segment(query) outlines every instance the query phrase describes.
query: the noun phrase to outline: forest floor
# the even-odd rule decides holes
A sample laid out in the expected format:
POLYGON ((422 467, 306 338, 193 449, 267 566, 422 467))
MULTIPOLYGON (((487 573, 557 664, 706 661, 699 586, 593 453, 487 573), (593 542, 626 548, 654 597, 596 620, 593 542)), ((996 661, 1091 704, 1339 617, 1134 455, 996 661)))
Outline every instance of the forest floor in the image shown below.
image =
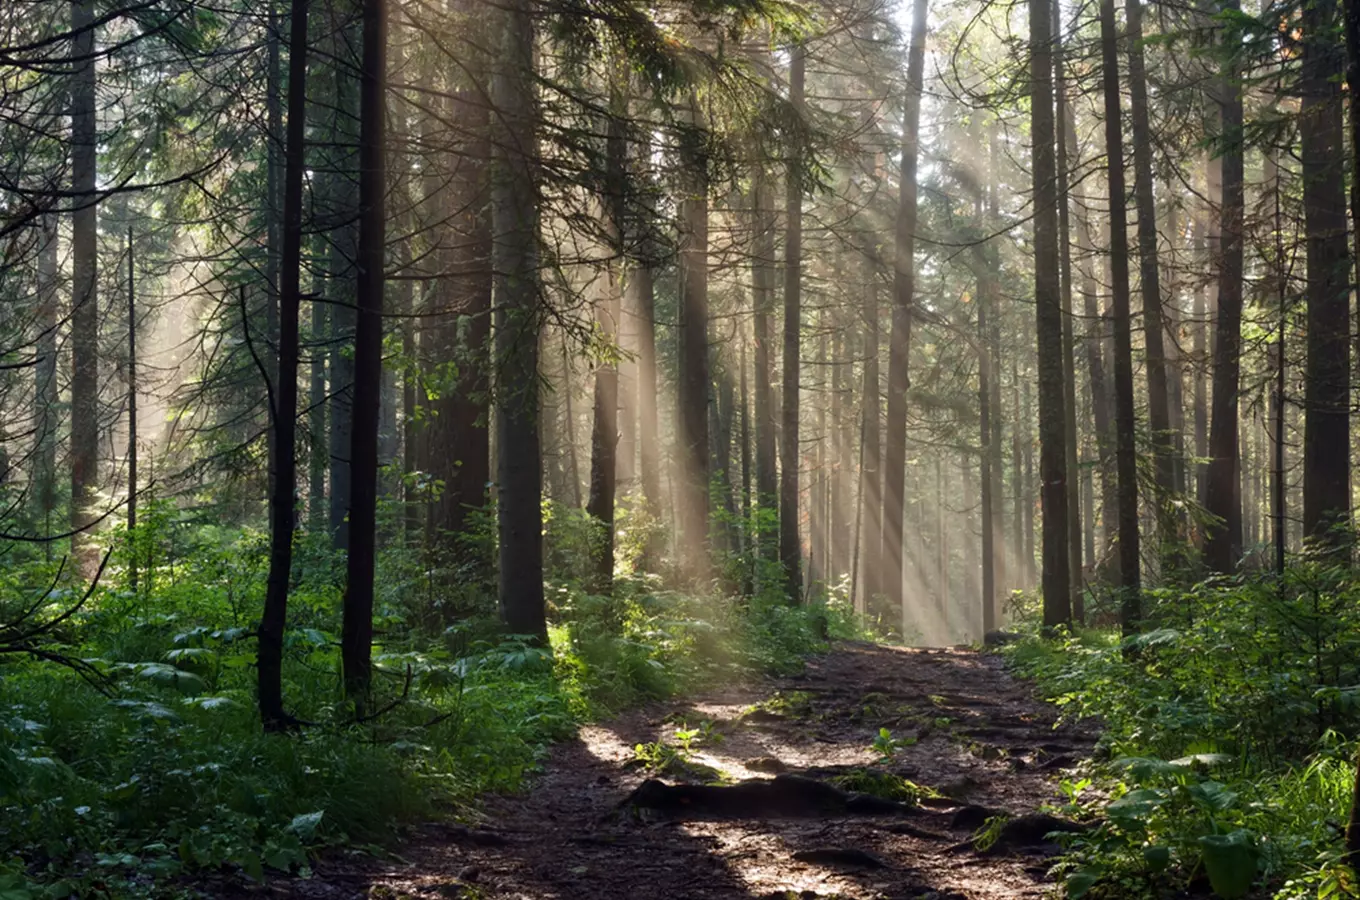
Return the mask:
POLYGON ((430 824, 392 861, 333 858, 319 862, 310 880, 272 880, 261 893, 324 900, 344 898, 619 898, 800 898, 935 898, 945 900, 1041 897, 1054 889, 1045 879, 1054 847, 1044 842, 1045 822, 1035 834, 1008 835, 984 853, 968 842, 996 814, 1022 816, 1060 798, 1056 783, 1062 769, 1087 755, 1095 736, 1079 727, 1054 727, 1055 712, 1005 671, 1001 658, 965 649, 908 649, 842 642, 796 675, 737 684, 702 697, 653 704, 586 728, 551 752, 543 773, 523 795, 488 798, 479 828, 430 824), (734 783, 785 772, 846 786, 865 773, 892 773, 933 792, 910 809, 775 815, 758 805, 714 809, 682 802, 666 813, 635 807, 628 798, 650 775, 635 757, 636 744, 677 744, 677 727, 701 732, 659 778, 673 783, 685 769, 734 783), (888 728, 897 743, 873 747, 881 728, 888 728))

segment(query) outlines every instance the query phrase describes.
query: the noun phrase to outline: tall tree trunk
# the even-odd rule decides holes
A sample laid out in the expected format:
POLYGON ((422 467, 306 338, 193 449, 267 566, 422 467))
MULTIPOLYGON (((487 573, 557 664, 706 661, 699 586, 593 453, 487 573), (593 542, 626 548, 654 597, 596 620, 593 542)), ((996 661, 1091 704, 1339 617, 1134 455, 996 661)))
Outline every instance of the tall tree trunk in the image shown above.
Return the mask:
POLYGON ((294 493, 296 473, 295 438, 296 433, 301 254, 307 61, 307 0, 292 0, 288 67, 287 128, 284 149, 283 195, 280 255, 280 325, 278 355, 278 379, 272 390, 271 417, 277 451, 270 506, 270 556, 265 600, 257 636, 257 684, 260 713, 266 731, 289 727, 294 721, 284 710, 282 691, 282 655, 296 518, 294 493))
MULTIPOLYGON (((619 366, 612 356, 597 364, 595 376, 590 483, 587 511, 598 525, 598 543, 594 547, 594 572, 598 589, 606 593, 611 589, 614 557, 614 511, 618 460, 619 366)), ((625 113, 617 87, 612 87, 606 143, 606 188, 604 216, 611 254, 603 302, 596 301, 595 322, 603 341, 614 343, 618 341, 623 281, 625 194, 626 187, 624 134, 621 116, 625 113)))
POLYGON ((496 396, 499 581, 500 612, 509 631, 546 642, 541 503, 542 470, 538 428, 539 390, 538 354, 541 317, 539 302, 539 213, 536 184, 537 135, 534 87, 534 26, 529 0, 509 0, 498 8, 501 28, 490 91, 491 104, 499 113, 493 120, 492 219, 496 357, 499 364, 496 396))
POLYGON ((331 180, 331 205, 327 212, 327 287, 325 299, 329 302, 329 391, 328 395, 329 445, 329 529, 334 550, 347 551, 349 544, 351 493, 350 456, 351 452, 357 304, 359 201, 359 73, 362 62, 354 55, 359 43, 355 32, 361 0, 326 0, 331 17, 327 28, 331 51, 329 68, 331 95, 321 100, 332 113, 324 174, 331 180))
MULTIPOLYGON (((428 464, 431 476, 445 484, 429 508, 429 541, 457 563, 474 571, 486 571, 492 561, 479 555, 481 542, 466 540, 474 514, 486 504, 486 485, 490 479, 489 410, 489 349, 492 293, 491 226, 487 202, 487 160, 491 151, 487 134, 491 115, 485 100, 485 75, 480 52, 483 30, 471 25, 465 53, 449 78, 458 87, 450 92, 448 113, 460 137, 448 157, 449 173, 435 199, 453 244, 442 249, 447 268, 435 295, 440 300, 421 343, 428 341, 427 365, 454 369, 457 374, 430 403, 428 464)), ((473 23, 481 6, 470 0, 459 0, 455 7, 473 23)))
POLYGON ((816 417, 809 484, 809 500, 808 519, 810 554, 807 567, 807 582, 815 590, 822 591, 829 576, 826 530, 826 502, 828 457, 827 434, 827 316, 824 308, 816 318, 817 350, 812 369, 817 375, 815 394, 819 400, 814 407, 816 417))
POLYGON ((1300 128, 1307 259, 1307 324, 1308 346, 1304 397, 1305 429, 1303 455, 1303 532, 1333 551, 1348 547, 1350 538, 1343 530, 1350 520, 1350 313, 1351 261, 1349 255, 1341 85, 1344 58, 1342 45, 1335 40, 1337 6, 1325 0, 1305 0, 1302 7, 1302 64, 1300 128))
POLYGON ((1074 128, 1067 96, 1067 83, 1062 40, 1061 3, 1053 0, 1052 15, 1056 127, 1056 159, 1058 199, 1058 228, 1062 322, 1062 369, 1064 394, 1065 454, 1069 583, 1071 615, 1078 623, 1084 620, 1083 596, 1080 492, 1079 485, 1076 385, 1076 360, 1073 307, 1071 236, 1069 217, 1070 166, 1068 132, 1074 128))
POLYGON ((1152 146, 1144 53, 1141 0, 1125 0, 1129 54, 1129 73, 1140 273, 1148 394, 1148 421, 1153 445, 1159 542, 1164 568, 1172 564, 1178 552, 1173 503, 1175 487, 1174 454, 1169 406, 1169 392, 1164 335, 1163 300, 1161 291, 1157 220, 1154 192, 1152 146))
MULTIPOLYGON (((56 217, 48 213, 39 220, 41 245, 39 249, 37 278, 39 332, 36 340, 37 362, 35 369, 35 398, 37 494, 39 510, 42 516, 44 534, 50 535, 54 528, 52 516, 56 508, 56 466, 57 432, 59 425, 57 363, 58 351, 57 334, 60 323, 58 285, 59 253, 59 235, 56 217)), ((50 557, 52 541, 44 542, 45 553, 50 557)))
POLYGON ((862 316, 865 339, 862 396, 862 459, 859 503, 863 510, 862 534, 860 539, 863 577, 862 593, 866 599, 865 610, 874 596, 883 593, 882 558, 881 423, 879 289, 879 273, 876 244, 870 243, 864 255, 864 292, 862 316))
MULTIPOLYGON (((792 147, 786 179, 786 220, 783 351, 782 420, 780 455, 780 558, 785 570, 786 592, 791 602, 797 602, 802 596, 802 576, 799 489, 800 461, 801 289, 802 215, 803 191, 800 154, 792 147)), ((797 114, 802 115, 804 107, 805 48, 797 43, 790 50, 789 89, 790 102, 797 114)))
MULTIPOLYGON (((1217 85, 1220 112, 1221 174, 1222 191, 1219 226, 1220 259, 1217 321, 1213 354, 1213 386, 1205 496, 1205 509, 1219 521, 1208 527, 1205 554, 1207 563, 1218 572, 1232 572, 1242 552, 1242 515, 1238 450, 1238 404, 1243 296, 1243 229, 1244 207, 1242 130, 1243 112, 1239 65, 1234 50, 1217 85)), ((1230 14, 1240 9, 1239 0, 1224 0, 1224 10, 1230 14)))
POLYGON ((640 474, 645 503, 653 516, 661 515, 661 474, 658 413, 658 395, 655 332, 656 321, 653 271, 650 261, 645 261, 630 272, 627 288, 637 326, 638 387, 640 399, 638 411, 638 425, 640 474))
POLYGON ((70 10, 74 64, 70 90, 71 125, 72 221, 71 269, 72 273, 71 349, 72 357, 71 405, 71 506, 72 554, 79 573, 88 579, 93 573, 95 548, 88 533, 95 525, 93 505, 99 485, 98 458, 99 423, 98 344, 98 304, 96 76, 94 7, 91 0, 73 0, 70 10))
POLYGON ((913 0, 911 39, 908 58, 899 183, 899 197, 896 223, 894 288, 889 349, 884 467, 883 530, 884 582, 881 586, 890 608, 905 608, 903 550, 905 506, 906 427, 907 393, 910 387, 909 362, 915 295, 915 239, 918 219, 916 182, 919 145, 919 122, 924 73, 924 61, 928 0, 913 0))
MULTIPOLYGON (((992 287, 989 281, 979 285, 977 333, 979 420, 979 439, 981 470, 981 626, 983 635, 996 629, 996 611, 995 606, 996 584, 993 478, 991 449, 994 443, 993 431, 1000 428, 992 423, 992 357, 989 342, 991 305, 993 301, 992 287)), ((988 263, 983 252, 979 249, 980 274, 986 272, 988 263)))
POLYGON ((127 468, 128 474, 127 511, 128 563, 128 578, 129 586, 135 597, 138 589, 138 546, 136 537, 138 504, 138 439, 137 416, 138 385, 137 372, 137 318, 134 245, 132 229, 129 227, 127 238, 127 329, 128 366, 127 370, 128 414, 127 468))
POLYGON ((354 363, 352 440, 350 454, 351 499, 346 591, 343 604, 341 655, 346 693, 360 711, 366 707, 371 683, 371 653, 377 535, 378 448, 381 388, 385 274, 386 120, 386 63, 387 29, 386 0, 362 0, 362 54, 360 75, 359 228, 357 252, 357 310, 354 363))
POLYGON ((1114 354, 1116 464, 1118 492, 1118 538, 1121 597, 1121 628, 1126 635, 1134 633, 1141 617, 1138 497, 1131 334, 1131 322, 1124 157, 1115 14, 1113 0, 1102 0, 1100 8, 1105 129, 1108 168, 1107 181, 1109 192, 1114 354))
MULTIPOLYGON (((1111 412, 1108 401, 1110 395, 1104 358, 1105 320, 1094 274, 1090 261, 1095 253, 1095 245, 1091 235, 1084 203, 1078 205, 1077 224, 1079 248, 1084 261, 1081 267, 1081 290, 1086 327, 1084 338, 1092 419, 1101 480, 1101 511, 1104 539, 1099 555, 1102 571, 1096 573, 1103 579, 1117 568, 1117 559, 1111 555, 1111 538, 1117 518, 1117 494, 1114 470, 1114 443, 1111 412)), ((1074 147, 1076 138, 1074 133, 1071 139, 1074 147)), ((1098 561, 1093 557, 1093 565, 1098 561)))
MULTIPOLYGON (((266 332, 263 352, 266 387, 277 382, 279 310, 279 276, 282 222, 281 197, 282 165, 280 149, 283 141, 282 77, 280 21, 275 0, 268 0, 266 113, 267 171, 266 197, 267 243, 265 280, 266 300, 266 332)), ((275 431, 266 422, 268 472, 271 480, 277 470, 275 458, 277 452, 275 431)), ((268 494, 273 495, 272 480, 268 486, 268 494)))
POLYGON ((326 344, 328 339, 328 305, 320 297, 312 299, 308 350, 310 354, 308 403, 308 529, 316 533, 328 533, 329 509, 327 504, 328 446, 326 440, 327 398, 326 366, 327 362, 326 344))
MULTIPOLYGON (((767 174, 760 168, 755 174, 753 198, 754 241, 752 271, 753 297, 753 324, 755 349, 754 410, 756 441, 755 465, 756 501, 760 510, 777 509, 778 478, 777 465, 777 424, 772 393, 774 374, 771 350, 773 338, 770 323, 774 305, 775 226, 771 192, 767 174)), ((777 547, 771 547, 771 535, 763 532, 758 522, 755 537, 760 557, 770 559, 778 556, 777 547)))
POLYGON ((686 137, 685 164, 691 178, 681 205, 683 228, 680 251, 681 295, 679 338, 680 369, 677 401, 678 429, 683 486, 679 505, 681 554, 687 576, 701 579, 709 574, 708 541, 710 474, 708 420, 709 386, 708 303, 708 180, 699 131, 702 127, 698 96, 690 95, 688 112, 691 131, 686 137))

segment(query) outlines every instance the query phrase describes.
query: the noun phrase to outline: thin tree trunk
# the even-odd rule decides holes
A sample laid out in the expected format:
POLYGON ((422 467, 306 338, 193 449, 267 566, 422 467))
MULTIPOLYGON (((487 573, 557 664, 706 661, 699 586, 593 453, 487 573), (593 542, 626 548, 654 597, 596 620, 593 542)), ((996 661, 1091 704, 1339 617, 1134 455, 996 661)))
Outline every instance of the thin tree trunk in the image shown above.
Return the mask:
POLYGON ((493 118, 492 253, 496 302, 495 335, 496 358, 499 364, 496 396, 497 508, 500 612, 508 630, 546 643, 541 504, 542 470, 538 426, 539 394, 539 212, 536 188, 536 113, 534 93, 534 25, 529 0, 508 0, 498 8, 501 29, 490 91, 491 102, 499 114, 493 118))
POLYGON ((896 224, 894 267, 894 286, 889 353, 883 488, 884 582, 882 586, 890 608, 905 608, 903 550, 905 519, 905 486, 907 393, 910 387, 909 360, 915 298, 915 240, 918 220, 917 199, 917 176, 920 108, 924 74, 924 58, 928 0, 913 0, 911 39, 908 58, 899 183, 899 197, 896 224))
POLYGON ((1121 594, 1120 628, 1127 635, 1136 632, 1141 615, 1138 499, 1129 278, 1127 251, 1126 197, 1115 13, 1113 0, 1102 0, 1100 9, 1106 145, 1108 166, 1107 182, 1109 191, 1114 354, 1116 463, 1118 492, 1118 538, 1121 594))
MULTIPOLYGON (((801 323, 801 237, 803 192, 800 155, 792 149, 786 179, 786 220, 783 348, 782 425, 780 436, 780 558, 785 571, 786 591, 790 602, 798 602, 802 593, 801 539, 799 529, 800 430, 799 426, 801 362, 800 351, 801 323)), ((805 51, 801 44, 795 44, 790 50, 789 89, 790 103, 797 114, 803 115, 805 51)))
POLYGON ((72 225, 71 263, 72 279, 71 342, 72 364, 71 399, 71 509, 72 553, 79 575, 89 578, 93 573, 96 550, 88 533, 95 524, 93 505, 99 485, 98 456, 99 422, 98 343, 97 150, 95 36, 94 6, 90 0, 72 0, 70 11, 74 64, 70 90, 71 123, 72 225))
POLYGON ((288 68, 287 126, 284 155, 282 226, 280 251, 280 320, 278 376, 271 400, 272 426, 278 451, 270 501, 270 557, 265 600, 257 636, 257 684, 260 712, 266 731, 290 727, 294 721, 284 710, 282 691, 282 658, 295 524, 295 425, 297 413, 298 324, 301 299, 300 274, 302 227, 307 58, 307 0, 292 0, 288 68))
MULTIPOLYGON (((478 554, 483 542, 465 540, 476 514, 486 503, 486 486, 490 478, 489 386, 492 285, 490 216, 487 208, 490 111, 485 100, 486 83, 479 26, 469 24, 473 34, 464 42, 467 49, 450 78, 459 87, 450 93, 448 114, 463 137, 447 157, 450 174, 439 180, 435 200, 453 244, 442 251, 447 267, 435 294, 441 300, 421 341, 431 366, 453 366, 457 381, 444 385, 432 401, 427 437, 432 451, 428 455, 430 475, 445 485, 430 503, 428 522, 430 544, 473 571, 487 571, 492 560, 478 554)), ((471 0, 459 0, 454 7, 473 23, 481 6, 471 0)))
MULTIPOLYGON (((1208 527, 1205 554, 1207 563, 1218 572, 1232 572, 1242 551, 1242 514, 1238 452, 1238 403, 1243 295, 1243 222, 1244 214, 1242 128, 1243 112, 1239 65, 1235 57, 1226 62, 1217 86, 1221 127, 1222 191, 1219 232, 1221 259, 1219 275, 1217 324, 1213 352, 1213 388, 1205 498, 1206 510, 1219 521, 1208 527)), ((1228 13, 1240 9, 1239 0, 1224 0, 1228 13)))
POLYGON ((864 256, 865 283, 862 315, 865 339, 862 395, 863 399, 860 504, 862 508, 861 567, 864 574, 861 592, 866 599, 864 608, 873 596, 883 593, 882 570, 882 552, 881 431, 880 340, 878 293, 879 281, 876 253, 869 249, 864 256))
POLYGON ((362 53, 360 77, 359 228, 357 255, 357 294, 351 446, 349 470, 351 499, 346 592, 344 597, 341 645, 342 669, 347 695, 362 713, 370 693, 372 628, 377 541, 378 446, 383 365, 382 360, 386 230, 386 63, 387 29, 386 0, 362 0, 362 53))
MULTIPOLYGON (((774 304, 773 268, 775 264, 775 228, 771 193, 765 170, 756 171, 753 193, 754 257, 752 265, 755 384, 754 391, 756 493, 758 508, 777 510, 778 495, 777 450, 777 421, 772 394, 774 374, 771 352, 772 340, 770 318, 774 304)), ((771 547, 771 535, 764 533, 758 521, 754 535, 760 557, 769 559, 778 557, 778 547, 771 547)))
POLYGON ((351 452, 357 306, 359 199, 359 73, 362 63, 355 56, 358 0, 330 0, 331 19, 327 26, 331 50, 329 71, 333 95, 322 100, 332 112, 327 149, 327 174, 332 182, 331 207, 328 211, 327 266, 327 298, 329 302, 328 418, 329 422, 329 529, 334 550, 343 552, 349 549, 351 498, 350 456, 351 452))
POLYGON ((136 537, 138 504, 138 446, 137 411, 138 388, 137 371, 137 328, 135 276, 135 261, 132 229, 129 227, 127 238, 127 294, 128 362, 127 377, 128 399, 128 440, 127 459, 128 469, 127 522, 129 586, 135 597, 138 589, 138 546, 136 537))
POLYGON ((1129 54, 1129 74, 1141 292, 1148 389, 1148 418, 1153 447, 1159 539, 1164 567, 1178 554, 1173 508, 1175 459, 1169 408, 1169 392, 1164 335, 1163 300, 1161 292, 1151 135, 1144 54, 1141 0, 1125 0, 1129 54))
MULTIPOLYGON (((614 512, 618 463, 619 370, 616 358, 612 356, 596 366, 590 487, 587 511, 598 525, 598 544, 593 547, 597 588, 606 594, 612 587, 614 548, 614 512)), ((612 259, 607 273, 605 302, 596 304, 596 325, 603 340, 612 344, 618 340, 623 280, 625 193, 625 146, 621 116, 624 112, 617 88, 612 88, 611 111, 607 126, 605 219, 612 259)))
MULTIPOLYGON (((59 235, 56 218, 48 213, 38 221, 41 231, 38 264, 38 323, 35 404, 37 430, 36 439, 37 495, 45 535, 53 532, 52 516, 56 507, 56 466, 57 432, 59 425, 57 366, 58 349, 57 334, 60 323, 58 288, 59 235)), ((45 552, 50 560, 52 541, 44 542, 45 552)))
MULTIPOLYGON (((684 151, 687 168, 692 179, 681 205, 683 228, 680 251, 681 293, 679 340, 680 369, 677 401, 678 429, 683 486, 679 503, 681 556, 688 577, 702 579, 708 575, 709 482, 710 478, 708 421, 709 385, 708 302, 708 185, 705 160, 697 143, 698 135, 689 135, 684 151)), ((696 130, 702 126, 698 96, 689 96, 689 124, 696 130)))
POLYGON ((1068 133, 1073 127, 1067 95, 1067 83, 1063 51, 1060 0, 1053 0, 1052 17, 1054 79, 1056 96, 1056 153, 1061 305, 1062 313, 1062 373, 1063 377, 1065 440, 1064 454, 1066 478, 1068 559, 1071 614, 1076 622, 1083 622, 1081 519, 1078 460, 1078 437, 1076 407, 1076 360, 1072 295, 1072 266, 1069 215, 1070 166, 1068 133))
POLYGON ((658 394, 655 337, 655 304, 653 271, 649 262, 645 261, 630 273, 628 288, 637 325, 637 355, 639 402, 638 414, 641 480, 645 504, 653 516, 659 516, 661 511, 661 476, 658 413, 658 394))

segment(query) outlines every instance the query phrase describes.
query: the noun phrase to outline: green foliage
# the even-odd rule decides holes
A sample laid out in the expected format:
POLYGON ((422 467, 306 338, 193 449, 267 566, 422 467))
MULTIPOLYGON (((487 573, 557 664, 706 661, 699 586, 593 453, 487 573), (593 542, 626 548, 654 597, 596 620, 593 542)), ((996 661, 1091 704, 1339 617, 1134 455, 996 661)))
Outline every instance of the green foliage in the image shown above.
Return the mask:
MULTIPOLYGON (((340 563, 321 538, 299 535, 285 647, 284 694, 288 709, 308 724, 293 734, 264 734, 256 710, 253 630, 267 572, 264 534, 199 524, 185 529, 186 513, 170 504, 152 504, 137 530, 138 592, 127 591, 111 580, 48 635, 51 650, 85 661, 109 685, 102 695, 71 669, 9 653, 0 662, 0 861, 0 896, 97 895, 98 884, 120 897, 163 895, 179 874, 224 869, 259 881, 273 872, 305 870, 314 851, 327 845, 374 846, 393 841, 403 823, 444 810, 459 810, 484 791, 515 791, 536 767, 551 742, 569 735, 579 722, 636 702, 731 679, 756 668, 788 669, 824 645, 822 621, 838 629, 852 618, 842 609, 666 591, 660 581, 621 564, 612 594, 592 594, 576 576, 574 556, 592 539, 588 521, 571 510, 554 509, 546 549, 557 565, 550 583, 551 648, 500 631, 492 597, 470 590, 456 571, 432 567, 418 548, 393 547, 381 555, 374 653, 379 707, 396 704, 377 720, 357 726, 339 685, 340 563)), ((76 584, 54 583, 55 567, 40 562, 0 572, 0 622, 34 605, 40 618, 57 615, 81 596, 76 584)), ((683 760, 721 737, 709 723, 678 724, 672 741, 653 749, 654 761, 683 760)), ((643 553, 652 526, 633 516, 634 552, 643 553)), ((705 781, 718 777, 705 767, 690 774, 705 781)))
POLYGON ((1071 718, 1099 717, 1105 729, 1099 749, 1105 760, 1088 779, 1065 783, 1066 813, 1093 817, 1096 828, 1069 840, 1071 852, 1064 864, 1069 897, 1152 897, 1202 878, 1219 898, 1243 897, 1264 883, 1288 897, 1342 895, 1349 875, 1339 863, 1339 828, 1349 810, 1360 721, 1360 590, 1348 571, 1305 564, 1278 578, 1213 579, 1183 591, 1151 593, 1147 631, 1125 642, 1112 632, 1086 631, 1043 640, 1035 636, 1004 649, 1012 665, 1037 681, 1041 691, 1071 718))
POLYGON ((832 780, 839 787, 846 791, 865 794, 885 799, 916 805, 923 798, 939 797, 938 791, 919 785, 906 778, 884 771, 867 768, 858 768, 837 776, 832 780))
POLYGON ((915 737, 911 737, 903 739, 895 738, 887 727, 881 727, 878 734, 872 742, 872 749, 878 757, 880 762, 889 762, 893 760, 899 750, 913 745, 917 742, 915 737))

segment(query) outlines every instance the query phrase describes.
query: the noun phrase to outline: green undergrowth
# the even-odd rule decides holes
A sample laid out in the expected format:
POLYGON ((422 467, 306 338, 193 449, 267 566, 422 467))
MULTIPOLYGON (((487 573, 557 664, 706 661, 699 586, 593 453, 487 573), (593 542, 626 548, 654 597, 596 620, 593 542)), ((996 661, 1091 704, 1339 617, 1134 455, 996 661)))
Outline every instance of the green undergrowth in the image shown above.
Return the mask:
POLYGON ((1360 724, 1360 585, 1348 570, 1301 565, 1282 578, 1256 576, 1206 581, 1187 590, 1152 593, 1143 633, 1125 642, 1111 630, 1083 630, 1049 639, 1031 636, 1002 650, 1015 670, 1028 677, 1071 719, 1090 719, 1103 730, 1093 764, 1061 783, 1067 800, 1060 811, 1095 823, 1091 832, 1068 840, 1069 852, 1058 867, 1070 897, 1134 900, 1200 893, 1226 898, 1271 897, 1283 900, 1356 896, 1355 876, 1340 863, 1342 828, 1350 807, 1360 724))
MULTIPOLYGON (((571 735, 578 724, 644 700, 676 694, 753 671, 787 667, 825 647, 824 634, 851 636, 850 617, 838 604, 791 608, 775 597, 734 598, 715 588, 704 596, 664 588, 657 579, 621 572, 611 596, 592 595, 570 572, 558 572, 549 588, 550 649, 500 632, 490 591, 454 570, 442 570, 419 553, 390 549, 381 559, 374 649, 379 717, 359 725, 340 691, 338 652, 342 565, 324 549, 304 541, 299 546, 285 652, 285 703, 304 724, 293 734, 264 734, 255 708, 254 622, 263 593, 266 566, 263 534, 201 528, 193 545, 146 550, 137 592, 109 576, 78 613, 53 628, 47 648, 84 664, 85 673, 22 654, 0 655, 0 899, 187 895, 205 872, 264 879, 283 872, 304 873, 318 848, 342 846, 378 853, 394 845, 404 826, 433 815, 474 815, 478 794, 519 790, 553 742, 571 735)), ((37 562, 0 574, 0 623, 37 603, 39 615, 58 616, 77 596, 70 586, 46 592, 56 568, 37 562)))

